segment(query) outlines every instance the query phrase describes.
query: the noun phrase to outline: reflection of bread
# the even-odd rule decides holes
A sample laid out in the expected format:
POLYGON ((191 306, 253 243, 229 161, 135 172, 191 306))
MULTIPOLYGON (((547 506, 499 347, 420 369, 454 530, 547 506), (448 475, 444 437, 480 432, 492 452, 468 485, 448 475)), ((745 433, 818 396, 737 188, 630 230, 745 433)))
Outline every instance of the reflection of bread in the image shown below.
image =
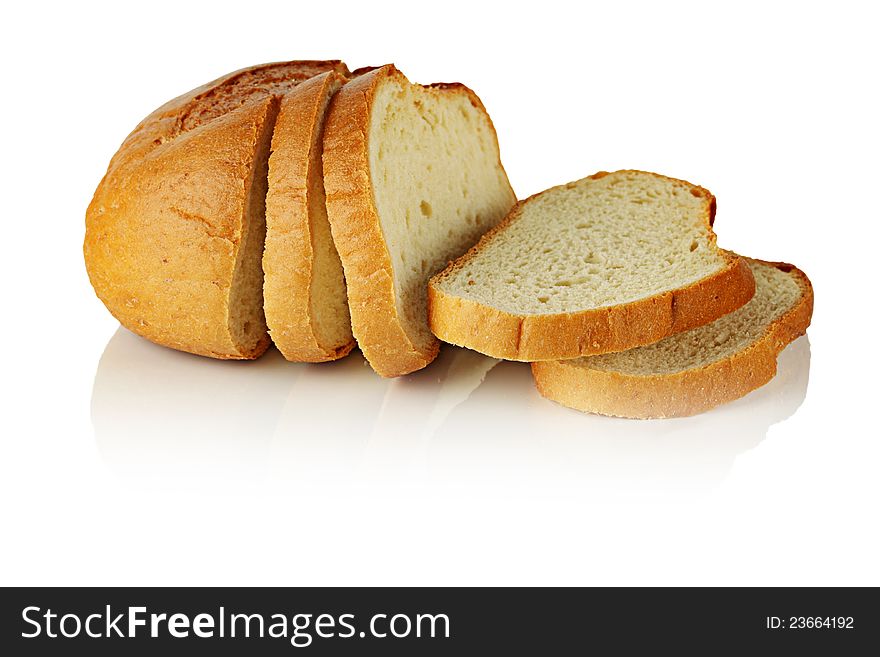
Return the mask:
POLYGON ((776 374, 776 357, 784 347, 805 332, 810 322, 813 304, 812 286, 804 273, 791 265, 748 260, 757 283, 757 290, 752 300, 741 308, 711 323, 646 346, 622 352, 564 361, 533 363, 532 368, 536 384, 542 395, 571 408, 609 415, 643 418, 693 415, 738 398, 765 384, 776 374))
POLYGON ((184 472, 203 472, 229 466, 243 468, 253 465, 261 467, 288 392, 300 373, 273 350, 256 362, 208 361, 155 346, 120 328, 112 337, 101 357, 95 377, 92 398, 91 415, 98 447, 106 460, 127 469, 157 467, 161 470, 184 472))
POLYGON ((712 226, 716 200, 707 190, 678 180, 639 171, 602 173, 542 192, 518 204, 508 217, 465 255, 431 280, 429 289, 431 329, 443 340, 503 359, 529 361, 555 360, 630 349, 706 323, 745 304, 755 291, 749 267, 739 257, 718 248, 712 226))
POLYGON ((491 120, 474 92, 459 84, 413 85, 391 65, 367 72, 343 87, 333 102, 327 120, 324 145, 324 170, 328 212, 334 240, 345 270, 353 330, 362 352, 376 371, 385 377, 402 375, 424 367, 436 357, 439 343, 427 324, 427 279, 457 257, 506 214, 516 200, 499 159, 498 143, 491 120))
POLYGON ((457 406, 465 401, 481 385, 487 374, 499 361, 473 351, 445 345, 430 369, 424 370, 407 377, 389 382, 379 416, 373 429, 371 440, 374 444, 406 443, 411 444, 429 439, 457 406))
POLYGON ((488 371, 483 383, 476 385, 494 361, 468 351, 448 349, 437 365, 414 376, 392 381, 376 378, 359 354, 330 364, 290 366, 273 350, 255 363, 210 362, 161 349, 120 328, 109 342, 96 373, 91 407, 97 447, 108 464, 119 470, 178 476, 189 485, 194 476, 223 476, 228 485, 241 485, 247 472, 326 485, 328 493, 338 492, 340 481, 386 483, 405 477, 524 496, 550 494, 562 487, 625 496, 646 492, 653 498, 665 487, 686 490, 724 477, 737 455, 761 443, 769 427, 794 413, 807 392, 810 354, 807 337, 795 341, 779 357, 779 376, 747 397, 699 416, 647 423, 584 415, 546 402, 535 393, 526 365, 504 361, 488 371), (331 413, 336 391, 351 401, 352 412, 334 422, 320 422, 331 413), (473 431, 489 413, 499 423, 496 431, 473 431))
POLYGON ((342 267, 330 233, 325 204, 321 158, 324 119, 332 97, 344 82, 345 77, 331 71, 304 82, 282 99, 272 141, 272 152, 269 162, 269 182, 266 203, 267 234, 263 258, 265 311, 272 341, 288 360, 318 362, 337 359, 348 354, 354 345, 342 267))
MULTIPOLYGON (((365 455, 371 448, 369 430, 382 406, 382 400, 391 381, 377 377, 359 351, 353 350, 349 357, 321 365, 303 365, 293 369, 302 372, 291 385, 274 433, 268 458, 272 472, 281 477, 302 483, 347 485, 354 482, 365 455), (345 412, 340 413, 338 399, 346 399, 345 412)), ((262 402, 253 400, 259 408, 262 402)))
POLYGON ((495 491, 497 495, 516 494, 529 501, 544 496, 570 495, 579 490, 598 500, 645 499, 685 495, 707 490, 725 478, 738 457, 773 437, 772 425, 782 422, 796 412, 808 392, 811 347, 806 336, 795 341, 779 356, 779 373, 770 383, 738 400, 700 415, 648 423, 579 413, 548 402, 536 393, 527 365, 504 361, 488 373, 484 383, 448 417, 431 440, 425 459, 430 467, 432 480, 454 482, 456 486, 495 491), (493 431, 472 431, 488 414, 497 423, 493 431))
POLYGON ((98 296, 123 326, 159 344, 215 358, 256 358, 269 344, 263 312, 261 257, 265 227, 264 215, 269 149, 278 105, 277 98, 307 79, 327 71, 348 72, 341 62, 294 62, 259 66, 232 73, 169 102, 144 119, 117 151, 87 211, 84 253, 89 276, 98 296))

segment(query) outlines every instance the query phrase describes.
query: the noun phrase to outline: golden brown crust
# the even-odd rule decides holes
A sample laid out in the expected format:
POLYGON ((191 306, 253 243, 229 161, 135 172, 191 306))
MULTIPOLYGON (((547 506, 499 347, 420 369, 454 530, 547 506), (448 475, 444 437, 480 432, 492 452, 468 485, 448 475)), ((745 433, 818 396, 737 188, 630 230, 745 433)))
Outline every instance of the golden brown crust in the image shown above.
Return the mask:
MULTIPOLYGON (((376 90, 390 78, 399 78, 402 84, 411 84, 392 64, 362 73, 343 87, 333 100, 325 127, 324 150, 324 179, 328 211, 334 240, 345 270, 353 331, 361 350, 376 372, 387 377, 403 375, 424 367, 435 359, 440 344, 435 338, 427 344, 408 334, 397 308, 392 264, 374 202, 369 170, 369 134, 371 109, 376 90)), ((464 93, 482 109, 482 104, 474 93, 463 85, 438 85, 455 93, 464 93)))
POLYGON ((419 348, 407 333, 398 314, 391 261, 373 199, 370 175, 368 137, 372 104, 377 88, 388 78, 400 74, 391 64, 362 74, 344 86, 333 99, 325 125, 324 146, 324 181, 328 213, 333 237, 344 268, 353 331, 360 349, 376 372, 385 377, 398 376, 423 368, 435 358, 440 344, 434 344, 427 350, 419 348))
POLYGON ((322 199, 311 199, 311 177, 322 175, 319 153, 317 171, 313 171, 314 149, 321 149, 320 139, 328 98, 342 86, 346 78, 337 72, 329 72, 307 80, 282 99, 273 137, 269 169, 269 190, 266 201, 267 233, 263 259, 264 279, 264 308, 272 341, 288 361, 323 362, 338 359, 348 354, 354 346, 354 339, 335 345, 321 344, 316 332, 312 310, 312 284, 315 248, 310 213, 311 204, 322 199))
MULTIPOLYGON (((468 252, 430 280, 428 290, 429 323, 433 332, 443 341, 472 349, 497 358, 528 362, 563 359, 625 350, 659 341, 664 337, 708 323, 744 305, 754 295, 755 285, 751 270, 739 256, 725 251, 726 266, 718 272, 683 288, 662 293, 627 304, 578 312, 541 315, 517 315, 465 298, 446 293, 436 283, 480 253, 491 240, 517 219, 522 207, 538 194, 517 203, 505 219, 489 232, 468 252)), ((693 194, 705 199, 705 218, 711 244, 715 245, 715 236, 711 229, 716 207, 714 196, 702 187, 656 174, 651 175, 689 185, 693 194)), ((588 178, 596 179, 606 176, 608 172, 600 172, 588 178)))
POLYGON ((735 354, 704 366, 670 374, 645 376, 593 369, 567 361, 536 362, 532 364, 533 377, 540 393, 547 398, 574 409, 607 415, 635 418, 679 417, 693 415, 739 398, 769 382, 776 373, 777 357, 784 347, 805 332, 810 323, 813 306, 813 291, 809 280, 803 272, 786 263, 764 262, 794 275, 803 293, 795 306, 767 327, 761 338, 735 354))
POLYGON ((159 344, 201 355, 231 359, 256 358, 269 346, 268 334, 253 345, 238 345, 230 330, 230 298, 243 238, 247 233, 246 219, 256 151, 273 126, 277 97, 305 79, 324 71, 345 69, 343 63, 335 62, 290 62, 253 67, 232 73, 170 101, 142 120, 114 155, 87 211, 84 253, 88 274, 98 296, 123 326, 159 344))

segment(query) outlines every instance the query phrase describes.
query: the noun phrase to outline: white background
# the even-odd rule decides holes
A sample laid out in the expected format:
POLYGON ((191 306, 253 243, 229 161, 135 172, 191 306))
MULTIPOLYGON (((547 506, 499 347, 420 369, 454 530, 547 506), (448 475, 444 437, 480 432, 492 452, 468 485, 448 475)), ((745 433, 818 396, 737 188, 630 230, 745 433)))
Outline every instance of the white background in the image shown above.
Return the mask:
POLYGON ((878 528, 877 326, 878 154, 878 21, 869 3, 553 3, 435 3, 161 3, 16 3, 3 10, 3 286, 2 443, 0 447, 0 584, 316 584, 841 584, 880 584, 878 528), (540 399, 526 367, 451 348, 430 369, 390 382, 373 375, 359 355, 325 367, 287 364, 274 351, 256 363, 221 363, 164 350, 122 331, 91 292, 80 254, 86 206, 114 150, 140 119, 168 99, 231 70, 262 62, 300 58, 343 58, 351 68, 394 61, 414 82, 461 80, 476 90, 494 118, 507 170, 519 197, 602 170, 640 167, 709 187, 720 200, 716 227, 722 245, 753 257, 794 262, 811 276, 817 304, 810 333, 783 353, 777 381, 733 404, 694 419, 640 422, 585 416, 540 399))

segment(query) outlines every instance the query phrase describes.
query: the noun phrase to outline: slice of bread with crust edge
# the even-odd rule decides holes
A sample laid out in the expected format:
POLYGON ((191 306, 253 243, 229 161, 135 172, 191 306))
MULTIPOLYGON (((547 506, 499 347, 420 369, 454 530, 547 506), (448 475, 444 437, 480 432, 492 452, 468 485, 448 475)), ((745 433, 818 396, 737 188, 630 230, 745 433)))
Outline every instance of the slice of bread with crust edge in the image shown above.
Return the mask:
POLYGON ((541 192, 517 203, 506 218, 490 231, 468 252, 430 280, 428 292, 430 326, 435 335, 443 341, 472 349, 497 358, 528 362, 575 358, 586 355, 621 351, 655 342, 663 338, 712 321, 742 306, 753 296, 755 287, 753 276, 746 262, 737 255, 717 248, 715 235, 712 229, 716 208, 716 199, 708 190, 687 182, 648 172, 625 170, 612 173, 600 172, 581 180, 541 192), (668 290, 623 304, 546 314, 517 314, 444 290, 442 283, 463 268, 471 260, 479 257, 486 247, 516 221, 529 203, 541 196, 610 176, 630 174, 647 175, 677 185, 685 185, 693 196, 701 200, 707 246, 722 254, 723 265, 714 273, 677 289, 668 290))
POLYGON ((222 359, 253 359, 262 354, 270 344, 263 311, 261 260, 264 234, 264 210, 269 149, 279 98, 302 81, 328 71, 348 72, 339 61, 298 61, 255 66, 231 73, 166 103, 141 122, 114 155, 86 213, 84 255, 89 278, 99 298, 124 327, 156 343, 179 350, 222 359))
POLYGON ((427 279, 465 251, 504 216, 516 200, 500 161, 497 138, 491 120, 478 97, 466 86, 456 83, 423 86, 410 83, 392 64, 367 71, 345 85, 335 96, 324 128, 324 183, 332 235, 344 267, 353 332, 359 347, 375 371, 385 377, 400 376, 424 367, 436 358, 440 344, 427 325, 427 279), (401 196, 423 194, 421 203, 384 214, 377 207, 395 193, 401 196), (390 152, 407 151, 417 159, 417 166, 394 166, 382 145, 390 152), (431 232, 420 251, 405 252, 420 231, 431 232), (398 132, 382 141, 373 132, 384 128, 390 123, 398 132), (470 158, 451 143, 455 141, 465 148, 472 147, 477 156, 470 158), (431 150, 434 137, 446 140, 447 148, 431 150), (411 125, 402 127, 394 116, 414 117, 411 125), (449 125, 467 121, 467 129, 455 131, 449 125), (377 161, 387 167, 382 174, 371 170, 377 161), (489 182, 463 189, 481 176, 489 182))
POLYGON ((307 80, 283 97, 275 127, 269 164, 269 187, 266 202, 267 233, 263 257, 265 314, 272 341, 288 361, 321 362, 338 359, 348 354, 354 346, 342 267, 332 239, 326 213, 321 159, 324 121, 331 98, 347 80, 339 72, 328 72, 307 80))
MULTIPOLYGON (((537 389, 544 397, 580 411, 631 418, 656 418, 690 416, 739 398, 769 382, 776 375, 777 356, 787 345, 806 332, 811 320, 813 307, 813 289, 805 273, 787 263, 749 260, 750 266, 773 268, 788 275, 798 289, 790 306, 765 326, 755 325, 756 337, 733 353, 683 365, 681 369, 667 358, 663 362, 663 371, 649 374, 631 366, 628 373, 619 366, 615 371, 614 360, 632 360, 632 352, 611 354, 612 360, 601 368, 594 362, 602 357, 532 363, 532 370, 537 389)), ((667 338, 664 342, 677 341, 684 346, 696 339, 705 346, 705 334, 715 328, 726 331, 725 326, 749 312, 751 303, 727 317, 722 317, 711 325, 689 332, 667 338)), ((768 291, 759 289, 753 303, 765 302, 771 307, 780 300, 767 298, 768 291)), ((659 344, 632 350, 637 353, 673 345, 659 344)))

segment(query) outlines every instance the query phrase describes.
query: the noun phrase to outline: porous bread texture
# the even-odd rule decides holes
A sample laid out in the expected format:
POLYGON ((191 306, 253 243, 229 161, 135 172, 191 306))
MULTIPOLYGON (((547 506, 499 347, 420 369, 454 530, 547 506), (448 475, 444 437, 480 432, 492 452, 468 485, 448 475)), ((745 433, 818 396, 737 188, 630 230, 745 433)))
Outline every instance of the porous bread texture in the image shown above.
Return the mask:
POLYGON ((667 374, 699 367, 726 357, 741 350, 759 338, 771 323, 791 309, 804 293, 800 279, 779 267, 750 260, 749 263, 756 282, 756 292, 752 299, 741 308, 711 323, 649 345, 621 352, 571 360, 573 366, 645 376, 667 374))
POLYGON ((332 239, 326 211, 321 157, 324 119, 332 97, 345 81, 345 76, 335 72, 328 72, 306 81, 283 97, 272 141, 272 154, 269 161, 269 187, 266 203, 267 234, 263 256, 265 312, 271 339, 288 361, 323 362, 346 356, 354 345, 342 266, 332 239))
POLYGON ((483 105, 472 91, 460 84, 414 85, 390 65, 367 72, 344 86, 333 101, 325 128, 324 171, 328 214, 334 240, 345 270, 353 331, 360 348, 375 371, 384 376, 399 376, 424 367, 436 357, 439 344, 427 326, 426 285, 428 278, 470 246, 505 215, 516 200, 501 163, 495 130, 483 105))
POLYGON ((427 348, 437 342, 426 323, 427 279, 472 245, 503 217, 516 200, 500 162, 494 130, 482 106, 465 89, 449 86, 428 88, 407 84, 406 80, 396 80, 379 88, 375 98, 371 119, 371 147, 369 153, 375 205, 392 261, 399 310, 410 334, 414 336, 418 345, 427 348))
POLYGON ((263 313, 261 260, 264 236, 264 210, 269 147, 280 96, 304 80, 329 70, 347 70, 342 62, 289 62, 252 67, 228 75, 168 102, 143 120, 127 138, 112 159, 87 211, 84 253, 87 271, 98 296, 123 326, 159 344, 192 353, 226 359, 257 358, 269 345, 263 313))
POLYGON ((705 229, 705 196, 693 194, 687 186, 637 172, 623 172, 564 186, 537 196, 523 206, 518 218, 484 246, 478 255, 437 280, 437 286, 507 312, 519 314, 552 314, 621 304, 678 287, 714 273, 727 262, 722 252, 710 246, 711 234, 705 229))
POLYGON ((806 331, 812 315, 813 295, 811 284, 805 274, 791 265, 747 259, 756 281, 755 296, 743 307, 711 323, 648 345, 623 352, 562 361, 534 363, 532 369, 538 389, 545 397, 579 410, 609 415, 639 418, 687 416, 739 398, 770 381, 775 374, 778 353, 788 344, 806 331))
POLYGON ((474 248, 429 282, 431 328, 440 339, 507 360, 539 361, 618 351, 638 346, 708 322, 745 304, 754 292, 754 282, 749 269, 739 257, 719 249, 711 227, 715 208, 715 198, 706 190, 686 182, 638 171, 602 173, 542 192, 518 204, 503 223, 484 237, 474 248))

